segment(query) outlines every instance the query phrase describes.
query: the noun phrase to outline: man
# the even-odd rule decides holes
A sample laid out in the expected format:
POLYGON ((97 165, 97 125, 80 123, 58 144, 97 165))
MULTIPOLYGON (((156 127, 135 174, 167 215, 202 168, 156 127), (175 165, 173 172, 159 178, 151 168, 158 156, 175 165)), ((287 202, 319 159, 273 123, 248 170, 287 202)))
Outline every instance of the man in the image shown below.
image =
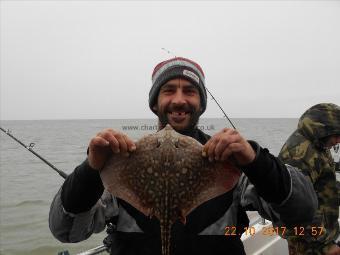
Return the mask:
MULTIPOLYGON (((202 155, 211 161, 223 162, 231 159, 246 174, 241 176, 237 185, 230 191, 200 205, 187 216, 185 225, 179 222, 172 228, 171 241, 171 254, 224 254, 241 255, 245 254, 240 235, 249 224, 245 210, 258 210, 260 214, 268 219, 293 224, 304 223, 311 220, 317 207, 316 196, 309 180, 295 168, 286 166, 255 142, 246 140, 234 129, 224 129, 210 137, 197 128, 199 117, 206 109, 207 98, 204 73, 198 64, 186 58, 174 58, 157 64, 152 75, 152 87, 149 94, 149 107, 158 116, 160 129, 169 124, 178 132, 193 137, 204 145, 202 155), (225 229, 237 229, 237 233, 227 232, 225 229)), ((134 143, 127 135, 115 130, 107 129, 98 133, 89 143, 88 157, 66 180, 52 203, 49 221, 51 230, 55 237, 63 242, 76 242, 86 239, 94 232, 102 231, 105 227, 105 221, 114 216, 118 216, 116 231, 112 235, 113 242, 110 254, 161 254, 159 222, 154 219, 150 219, 124 201, 113 197, 104 190, 99 173, 112 153, 127 155, 137 149, 134 143)))
POLYGON ((286 163, 299 168, 312 182, 317 195, 319 204, 317 212, 314 217, 312 224, 305 226, 303 235, 292 234, 288 236, 289 251, 291 255, 306 254, 310 254, 319 255, 323 254, 332 255, 340 254, 340 248, 334 243, 339 233, 339 223, 338 225, 339 209, 338 192, 336 183, 335 166, 329 149, 340 142, 340 107, 334 104, 328 103, 321 103, 313 106, 304 113, 299 120, 297 129, 288 139, 281 150, 279 157, 286 163), (312 227, 319 232, 312 233, 312 227))

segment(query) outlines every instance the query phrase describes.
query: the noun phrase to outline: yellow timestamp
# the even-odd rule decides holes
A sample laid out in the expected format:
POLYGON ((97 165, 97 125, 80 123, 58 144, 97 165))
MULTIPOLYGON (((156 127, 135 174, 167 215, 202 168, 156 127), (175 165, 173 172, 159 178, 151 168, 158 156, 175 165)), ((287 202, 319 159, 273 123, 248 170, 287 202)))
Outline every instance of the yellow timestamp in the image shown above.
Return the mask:
MULTIPOLYGON (((300 236, 308 235, 315 236, 319 236, 323 234, 325 228, 317 226, 313 226, 309 228, 306 228, 302 226, 296 226, 291 228, 290 227, 289 235, 300 236)), ((262 232, 263 235, 273 236, 271 235, 278 235, 285 236, 283 235, 287 234, 287 228, 283 226, 279 227, 275 227, 271 226, 269 227, 264 227, 261 232, 262 232)))
POLYGON ((246 235, 250 235, 252 236, 256 234, 256 231, 255 227, 244 227, 244 228, 237 230, 239 229, 235 226, 226 226, 225 229, 225 236, 241 236, 242 234, 246 235))
MULTIPOLYGON (((294 226, 296 227, 289 228, 289 235, 301 236, 308 235, 315 236, 319 236, 323 234, 324 232, 324 227, 314 226, 307 228, 306 228, 302 226, 294 226)), ((251 226, 249 227, 245 227, 241 229, 236 227, 237 226, 226 226, 224 235, 227 236, 242 236, 240 235, 252 236, 256 234, 256 228, 251 226)), ((283 226, 279 227, 267 226, 269 227, 264 227, 260 230, 260 234, 268 236, 279 235, 283 236, 288 233, 288 229, 287 228, 283 226)))

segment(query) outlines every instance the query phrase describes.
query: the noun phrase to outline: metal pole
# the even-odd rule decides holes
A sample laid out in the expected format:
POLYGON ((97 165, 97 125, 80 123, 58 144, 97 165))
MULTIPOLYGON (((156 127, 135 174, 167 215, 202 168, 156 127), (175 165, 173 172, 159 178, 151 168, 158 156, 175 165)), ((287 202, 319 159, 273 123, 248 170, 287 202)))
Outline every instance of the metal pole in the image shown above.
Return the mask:
POLYGON ((98 254, 104 252, 108 250, 108 247, 104 246, 106 245, 103 245, 96 247, 81 253, 77 254, 78 255, 91 255, 98 254))

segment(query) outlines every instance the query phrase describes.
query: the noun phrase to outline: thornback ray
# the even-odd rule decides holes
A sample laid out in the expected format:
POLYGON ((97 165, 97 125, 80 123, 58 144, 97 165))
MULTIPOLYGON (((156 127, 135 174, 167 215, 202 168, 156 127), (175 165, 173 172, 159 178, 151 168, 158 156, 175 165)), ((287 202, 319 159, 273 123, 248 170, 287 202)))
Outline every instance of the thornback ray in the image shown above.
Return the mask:
POLYGON ((104 186, 111 194, 124 200, 150 218, 154 216, 160 221, 162 248, 162 255, 170 255, 170 239, 171 227, 177 219, 184 224, 187 215, 201 204, 230 190, 235 186, 241 174, 239 170, 230 163, 211 162, 202 156, 203 145, 194 139, 176 132, 171 126, 167 126, 156 133, 142 137, 136 144, 136 150, 127 157, 117 154, 112 155, 100 173, 104 186))

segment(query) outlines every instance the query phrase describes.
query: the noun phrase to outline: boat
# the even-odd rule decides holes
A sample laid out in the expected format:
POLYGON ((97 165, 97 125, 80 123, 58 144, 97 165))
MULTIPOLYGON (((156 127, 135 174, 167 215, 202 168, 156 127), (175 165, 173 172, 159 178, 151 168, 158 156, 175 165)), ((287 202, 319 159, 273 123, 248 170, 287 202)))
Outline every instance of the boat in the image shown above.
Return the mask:
POLYGON ((288 245, 287 241, 275 233, 268 234, 268 229, 273 229, 272 222, 264 219, 259 216, 256 212, 248 212, 248 217, 250 218, 250 222, 249 231, 245 232, 241 237, 241 239, 244 245, 245 251, 247 255, 288 255, 288 245))

